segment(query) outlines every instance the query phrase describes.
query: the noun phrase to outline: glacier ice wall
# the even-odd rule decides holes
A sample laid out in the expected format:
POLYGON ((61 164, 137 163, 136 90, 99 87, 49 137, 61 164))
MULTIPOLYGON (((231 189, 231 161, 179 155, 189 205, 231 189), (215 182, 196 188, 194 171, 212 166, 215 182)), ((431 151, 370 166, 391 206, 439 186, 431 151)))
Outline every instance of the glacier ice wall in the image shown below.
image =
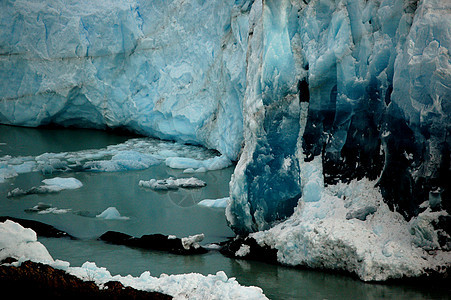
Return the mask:
POLYGON ((247 86, 243 104, 245 135, 245 146, 231 183, 232 202, 228 209, 230 226, 240 233, 243 229, 253 231, 267 229, 272 221, 279 220, 291 215, 301 193, 299 163, 296 153, 300 122, 300 104, 298 100, 297 87, 296 57, 289 42, 296 30, 289 21, 297 16, 292 13, 290 1, 266 1, 264 6, 257 2, 253 5, 249 21, 252 25, 250 29, 248 57, 247 86))
POLYGON ((115 1, 86 1, 60 0, 51 2, 35 0, 11 0, 1 2, 0 39, 0 123, 29 126, 52 124, 67 126, 99 128, 124 127, 141 134, 199 144, 216 149, 230 158, 236 159, 242 140, 242 121, 240 98, 244 92, 245 80, 245 63, 247 44, 247 12, 249 3, 242 1, 135 1, 131 0, 115 1))
MULTIPOLYGON (((247 71, 247 87, 243 105, 245 147, 231 183, 231 203, 226 214, 231 225, 239 233, 264 230, 293 212, 297 203, 291 197, 303 197, 301 201, 319 201, 322 183, 329 185, 365 177, 376 182, 389 206, 408 219, 417 216, 423 209, 419 205, 425 201, 434 202, 435 209, 451 211, 448 184, 450 173, 450 128, 451 72, 449 55, 450 33, 450 3, 433 0, 418 1, 346 1, 323 0, 319 1, 275 1, 255 1, 251 13, 247 71), (322 177, 304 184, 298 174, 309 176, 308 163, 316 157, 321 157, 322 177), (276 152, 276 158, 293 164, 269 163, 276 152), (267 204, 268 194, 275 194, 276 203, 267 204), (272 113, 273 102, 277 107, 279 118, 272 113), (279 147, 288 152, 277 152, 279 147), (270 139, 274 131, 277 138, 270 139), (284 187, 279 191, 278 182, 284 187), (285 124, 291 130, 284 130, 285 124), (274 51, 275 40, 278 48, 274 51)), ((442 216, 436 225, 449 231, 449 217, 442 216)), ((443 244, 449 243, 449 236, 444 233, 443 244)))
MULTIPOLYGON (((107 1, 99 2, 60 0, 49 3, 37 0, 8 0, 0 3, 0 123, 33 126, 48 124, 100 128, 124 127, 146 135, 198 144, 218 150, 232 160, 239 159, 230 187, 230 202, 226 212, 231 227, 239 234, 268 229, 293 214, 302 216, 302 207, 325 207, 323 194, 329 186, 366 179, 381 193, 384 203, 410 223, 416 246, 451 250, 450 156, 451 70, 449 52, 451 41, 451 2, 436 0, 259 0, 211 1, 181 0, 141 2, 137 0, 107 1)), ((363 219, 377 212, 377 205, 357 207, 343 215, 363 219)), ((326 211, 314 215, 318 220, 327 215, 326 211)), ((359 197, 344 202, 360 203, 359 197)))

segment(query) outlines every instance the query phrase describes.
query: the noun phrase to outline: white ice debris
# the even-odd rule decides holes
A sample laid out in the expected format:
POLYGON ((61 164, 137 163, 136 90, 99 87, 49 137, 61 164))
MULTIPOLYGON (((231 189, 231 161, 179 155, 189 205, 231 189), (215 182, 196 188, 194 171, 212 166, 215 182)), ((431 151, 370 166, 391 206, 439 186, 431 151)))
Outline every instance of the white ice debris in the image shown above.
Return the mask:
POLYGON ((23 190, 19 188, 16 188, 8 192, 8 197, 13 197, 26 195, 31 194, 39 194, 54 193, 59 192, 63 190, 70 189, 77 189, 83 186, 82 182, 75 178, 70 177, 68 178, 54 177, 56 178, 41 180, 45 184, 40 186, 31 188, 27 190, 23 190))
POLYGON ((197 248, 201 247, 200 246, 198 243, 202 241, 204 238, 205 237, 204 234, 197 234, 197 235, 186 237, 184 237, 181 239, 183 247, 188 250, 192 247, 197 248))
POLYGON ((18 259, 19 261, 32 260, 32 261, 49 263, 53 262, 53 259, 45 247, 41 243, 37 241, 37 235, 33 230, 26 228, 10 220, 0 223, 0 262, 6 258, 11 257, 18 259))
POLYGON ((197 188, 206 186, 206 183, 203 181, 194 177, 186 178, 182 178, 176 179, 172 177, 166 179, 156 180, 158 179, 151 179, 147 181, 141 180, 138 182, 139 186, 156 190, 174 190, 180 188, 197 188))
MULTIPOLYGON (((267 299, 260 288, 251 286, 249 287, 242 286, 237 282, 235 278, 228 278, 226 274, 221 270, 214 275, 203 275, 195 273, 175 275, 169 275, 163 274, 159 277, 154 277, 147 271, 143 273, 138 277, 117 275, 113 276, 106 268, 98 267, 92 262, 86 262, 80 267, 71 267, 69 263, 61 260, 53 260, 45 247, 37 241, 36 234, 33 230, 24 228, 20 225, 14 222, 8 220, 0 224, 0 261, 8 257, 14 257, 20 260, 12 265, 17 265, 26 260, 31 260, 48 264, 55 268, 63 270, 84 280, 92 280, 101 287, 106 283, 110 281, 119 281, 126 286, 145 291, 155 291, 170 295, 177 299, 267 299)), ((193 241, 198 239, 198 237, 193 237, 193 241)))
POLYGON ((197 173, 209 171, 222 169, 227 167, 231 165, 231 160, 224 155, 220 155, 222 156, 217 156, 209 159, 203 160, 199 160, 191 158, 179 157, 171 157, 167 158, 165 162, 167 166, 171 168, 178 169, 185 169, 184 172, 187 173, 197 173))
POLYGON ((95 217, 108 220, 128 220, 129 218, 130 217, 122 216, 121 215, 117 209, 118 208, 113 207, 108 207, 108 208, 104 210, 104 211, 95 217))
MULTIPOLYGON (((36 156, 24 156, 14 157, 7 155, 0 158, 0 183, 19 174, 39 171, 45 174, 51 174, 57 172, 80 171, 103 172, 110 172, 134 170, 142 170, 159 164, 165 162, 168 167, 179 169, 187 169, 191 168, 193 172, 202 172, 221 169, 230 166, 232 163, 225 155, 217 156, 217 153, 199 146, 188 145, 149 138, 135 138, 120 144, 113 145, 100 149, 84 150, 73 152, 51 153, 46 153, 36 156)), ((57 181, 49 184, 58 185, 57 181)))
POLYGON ((68 178, 54 177, 56 178, 41 180, 45 184, 45 188, 49 190, 50 191, 59 191, 67 189, 77 189, 82 187, 84 185, 78 179, 70 177, 68 178))
POLYGON ((250 253, 250 246, 248 245, 243 244, 236 252, 235 254, 236 256, 241 257, 245 256, 250 253))
POLYGON ((207 207, 220 208, 226 208, 229 200, 229 197, 223 197, 225 198, 213 199, 205 199, 199 202, 198 205, 207 207))
MULTIPOLYGON (((359 181, 355 180, 348 184, 341 183, 318 189, 319 194, 314 196, 317 201, 305 201, 302 197, 292 217, 268 230, 251 234, 261 245, 266 244, 278 250, 277 257, 279 262, 286 265, 345 270, 356 274, 364 281, 379 281, 391 278, 414 277, 421 275, 425 270, 451 262, 451 252, 437 250, 437 234, 430 222, 446 212, 431 213, 429 209, 408 222, 398 213, 390 210, 383 200, 379 190, 372 181, 363 179, 359 181), (363 218, 349 218, 349 213, 363 208, 372 207, 371 211, 363 218), (426 249, 435 249, 434 255, 428 255, 426 249)), ((321 164, 315 160, 310 163, 310 169, 320 168, 321 164)), ((241 248, 236 255, 242 253, 241 248)), ((315 194, 306 194, 310 197, 315 194)))

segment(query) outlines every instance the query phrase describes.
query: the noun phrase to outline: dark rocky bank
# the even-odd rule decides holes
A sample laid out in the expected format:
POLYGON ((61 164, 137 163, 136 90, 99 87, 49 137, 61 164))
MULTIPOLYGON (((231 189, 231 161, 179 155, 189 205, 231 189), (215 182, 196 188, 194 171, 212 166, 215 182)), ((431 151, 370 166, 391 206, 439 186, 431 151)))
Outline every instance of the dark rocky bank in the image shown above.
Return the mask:
MULTIPOLYGON (((16 299, 26 299, 38 296, 47 299, 58 299, 60 298, 69 299, 150 299, 161 300, 172 299, 172 297, 158 292, 147 292, 124 286, 119 281, 111 281, 105 284, 105 288, 101 289, 92 281, 84 281, 61 270, 56 269, 44 264, 27 261, 22 263, 19 267, 4 265, 0 265, 0 288, 4 295, 10 295, 16 299)), ((15 259, 7 259, 4 263, 11 263, 15 259)))
POLYGON ((168 236, 160 234, 156 234, 144 235, 140 237, 135 237, 122 233, 113 231, 109 231, 98 238, 101 240, 109 243, 145 249, 153 250, 166 251, 170 253, 177 254, 185 255, 198 254, 203 254, 208 252, 206 249, 200 246, 196 248, 197 247, 189 247, 189 249, 184 249, 182 241, 180 238, 171 238, 168 236))

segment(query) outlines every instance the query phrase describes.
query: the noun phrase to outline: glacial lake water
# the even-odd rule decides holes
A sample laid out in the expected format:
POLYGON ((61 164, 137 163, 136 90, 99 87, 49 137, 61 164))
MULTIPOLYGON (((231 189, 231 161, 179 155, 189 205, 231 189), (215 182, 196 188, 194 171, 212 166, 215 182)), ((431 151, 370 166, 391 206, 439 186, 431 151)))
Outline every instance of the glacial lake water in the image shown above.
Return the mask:
MULTIPOLYGON (((227 226, 223 209, 203 207, 196 205, 200 200, 227 197, 229 182, 234 167, 193 175, 207 183, 207 187, 196 189, 182 189, 166 192, 158 192, 138 186, 139 180, 162 179, 170 177, 185 177, 194 176, 161 164, 141 171, 113 172, 73 172, 44 175, 40 172, 24 173, 0 183, 0 215, 37 220, 54 226, 78 238, 74 240, 66 239, 38 238, 46 246, 53 258, 68 261, 73 266, 79 266, 86 261, 91 261, 115 274, 139 276, 143 271, 150 271, 153 276, 194 272, 205 274, 214 274, 221 269, 230 277, 236 277, 240 284, 260 286, 269 299, 449 299, 448 289, 402 284, 375 284, 365 283, 349 276, 314 270, 297 269, 258 262, 227 258, 215 250, 204 255, 184 256, 108 244, 96 239, 107 230, 119 231, 135 236, 154 233, 172 234, 181 237, 201 233, 205 234, 204 244, 223 241, 234 234, 227 226), (75 177, 83 183, 83 187, 75 190, 65 190, 58 193, 29 195, 21 197, 7 198, 8 191, 17 188, 28 189, 33 186, 42 185, 41 180, 56 177, 75 177), (59 209, 69 209, 65 214, 42 214, 26 212, 39 203, 45 203, 59 209), (116 207, 122 216, 127 216, 129 220, 105 220, 94 217, 109 207, 116 207)), ((0 125, 0 156, 34 156, 49 152, 55 153, 91 149, 99 149, 124 142, 134 136, 89 130, 57 129, 39 129, 12 127, 0 125)))

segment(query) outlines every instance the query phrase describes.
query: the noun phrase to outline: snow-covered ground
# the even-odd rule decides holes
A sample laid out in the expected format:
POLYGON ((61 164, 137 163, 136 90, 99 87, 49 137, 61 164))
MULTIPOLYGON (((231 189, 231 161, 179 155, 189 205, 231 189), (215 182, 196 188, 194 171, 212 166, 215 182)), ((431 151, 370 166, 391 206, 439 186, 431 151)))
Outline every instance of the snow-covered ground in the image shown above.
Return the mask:
MULTIPOLYGON (((125 285, 141 290, 150 291, 156 291, 173 296, 176 299, 267 299, 260 288, 256 287, 246 287, 241 285, 233 278, 228 278, 224 272, 220 271, 213 275, 204 276, 196 273, 173 275, 162 274, 159 278, 151 276, 150 272, 143 272, 139 277, 127 276, 113 275, 106 269, 98 266, 92 262, 85 262, 81 267, 73 267, 67 262, 59 260, 54 260, 47 250, 37 239, 36 233, 32 230, 24 227, 14 222, 8 220, 0 224, 0 261, 8 257, 13 257, 19 260, 12 265, 17 265, 27 260, 30 260, 47 264, 54 268, 63 270, 84 280, 92 280, 101 287, 110 280, 118 281, 125 285)), ((187 239, 187 243, 195 243, 199 240, 199 236, 194 236, 187 239)))

